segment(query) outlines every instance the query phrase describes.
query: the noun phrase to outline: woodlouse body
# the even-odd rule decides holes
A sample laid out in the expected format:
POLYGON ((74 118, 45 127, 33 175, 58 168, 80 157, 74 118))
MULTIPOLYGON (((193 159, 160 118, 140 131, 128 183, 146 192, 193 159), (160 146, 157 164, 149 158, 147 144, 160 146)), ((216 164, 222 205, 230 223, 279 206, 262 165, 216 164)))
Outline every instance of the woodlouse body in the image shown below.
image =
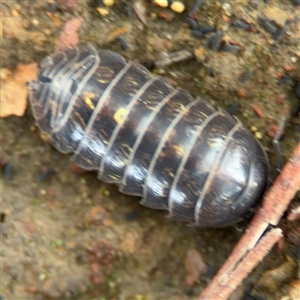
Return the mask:
POLYGON ((126 62, 119 54, 105 50, 96 51, 92 46, 82 46, 55 53, 41 62, 39 80, 31 82, 29 86, 31 91, 30 102, 37 125, 44 132, 48 134, 51 142, 62 153, 73 153, 72 160, 84 169, 97 170, 99 179, 106 182, 118 184, 121 192, 142 197, 141 204, 156 209, 166 209, 173 219, 186 221, 199 226, 218 227, 225 226, 239 221, 252 210, 264 191, 267 177, 267 161, 264 151, 259 143, 240 121, 221 110, 216 110, 202 98, 193 99, 184 89, 173 89, 168 82, 161 78, 155 78, 142 66, 133 62, 126 62))

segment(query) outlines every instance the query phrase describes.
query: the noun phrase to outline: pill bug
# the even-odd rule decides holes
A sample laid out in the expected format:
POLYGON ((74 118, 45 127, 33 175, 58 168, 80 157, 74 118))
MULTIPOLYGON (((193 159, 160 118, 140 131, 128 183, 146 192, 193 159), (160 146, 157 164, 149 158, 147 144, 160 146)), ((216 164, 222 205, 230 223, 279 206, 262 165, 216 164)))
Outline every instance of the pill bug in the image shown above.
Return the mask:
POLYGON ((151 73, 138 63, 125 61, 123 57, 114 52, 106 50, 97 50, 91 46, 81 46, 57 52, 40 62, 38 80, 29 82, 31 108, 37 124, 41 131, 47 134, 54 147, 63 153, 73 153, 71 161, 85 169, 98 171, 98 178, 106 182, 118 184, 121 192, 142 197, 141 204, 150 208, 167 210, 171 218, 199 226, 212 227, 222 227, 238 222, 251 212, 264 192, 267 179, 267 160, 264 150, 248 129, 237 119, 222 110, 216 110, 206 101, 200 97, 195 99, 186 91, 180 88, 174 89, 165 79, 153 77, 151 73))

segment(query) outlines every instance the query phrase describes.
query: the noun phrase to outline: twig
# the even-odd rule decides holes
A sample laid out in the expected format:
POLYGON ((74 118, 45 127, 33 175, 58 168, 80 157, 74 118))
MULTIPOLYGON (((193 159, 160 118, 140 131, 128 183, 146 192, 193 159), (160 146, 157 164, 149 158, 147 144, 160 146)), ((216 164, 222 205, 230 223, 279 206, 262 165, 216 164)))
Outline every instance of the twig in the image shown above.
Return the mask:
POLYGON ((155 62, 155 66, 158 68, 164 68, 171 64, 178 62, 185 61, 183 60, 191 59, 193 56, 194 55, 190 52, 186 50, 182 50, 178 51, 170 53, 163 53, 161 59, 155 62))
POLYGON ((284 212, 293 198, 300 186, 300 142, 296 147, 291 157, 284 167, 281 173, 276 179, 273 185, 265 197, 261 207, 258 210, 243 236, 234 249, 232 253, 216 275, 204 291, 199 295, 198 300, 216 300, 227 299, 234 290, 242 281, 256 266, 264 257, 273 246, 282 236, 280 228, 276 228, 269 231, 262 237, 269 225, 276 226, 281 218, 284 212))
POLYGON ((279 141, 281 138, 283 134, 286 121, 286 117, 284 116, 283 115, 277 131, 276 135, 272 142, 273 145, 275 149, 277 164, 277 168, 278 174, 282 168, 283 164, 283 160, 282 155, 280 149, 280 145, 279 141))

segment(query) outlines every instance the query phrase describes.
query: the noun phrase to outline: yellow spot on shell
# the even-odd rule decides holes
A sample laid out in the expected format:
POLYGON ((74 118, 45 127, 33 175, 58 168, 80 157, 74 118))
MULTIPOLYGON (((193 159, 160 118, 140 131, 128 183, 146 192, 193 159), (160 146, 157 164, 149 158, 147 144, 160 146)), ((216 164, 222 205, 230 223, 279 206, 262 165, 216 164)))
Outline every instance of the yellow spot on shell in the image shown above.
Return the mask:
POLYGON ((175 176, 176 175, 172 172, 170 172, 168 173, 170 177, 174 178, 175 176))
POLYGON ((224 142, 221 138, 208 138, 207 141, 207 143, 211 149, 214 149, 222 147, 222 146, 224 142))
POLYGON ((127 113, 127 110, 124 108, 120 108, 119 111, 118 109, 114 115, 114 118, 115 120, 118 124, 122 122, 124 118, 127 113))
POLYGON ((184 111, 186 107, 182 104, 180 104, 179 109, 183 111, 183 109, 184 111))
POLYGON ((121 146, 125 149, 127 149, 130 153, 132 150, 132 148, 127 144, 122 143, 121 146))
POLYGON ((88 106, 90 109, 94 110, 95 107, 91 99, 92 98, 93 98, 96 96, 92 93, 86 93, 85 96, 84 101, 85 99, 85 102, 88 106))
POLYGON ((99 82, 103 84, 108 84, 106 83, 111 82, 109 80, 105 79, 98 79, 98 83, 99 82))
POLYGON ((183 155, 185 150, 183 146, 181 145, 174 145, 173 147, 176 152, 176 153, 178 156, 182 156, 183 155))

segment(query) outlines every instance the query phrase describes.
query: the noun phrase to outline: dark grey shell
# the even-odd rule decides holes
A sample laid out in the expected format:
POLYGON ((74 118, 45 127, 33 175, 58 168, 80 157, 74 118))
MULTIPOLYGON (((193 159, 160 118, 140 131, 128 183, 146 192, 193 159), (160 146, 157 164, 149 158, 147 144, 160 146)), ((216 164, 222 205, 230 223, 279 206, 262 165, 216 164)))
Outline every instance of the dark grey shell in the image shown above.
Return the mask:
POLYGON ((156 209, 165 209, 173 219, 186 221, 199 226, 220 227, 234 223, 240 220, 253 209, 265 190, 267 178, 267 161, 265 153, 260 144, 243 124, 223 110, 216 110, 202 98, 195 99, 183 89, 174 89, 165 79, 153 77, 142 65, 132 62, 126 62, 119 54, 105 50, 96 51, 92 46, 83 46, 57 52, 43 60, 40 65, 39 80, 30 83, 30 101, 33 113, 39 128, 48 135, 52 143, 61 153, 73 153, 72 161, 86 170, 98 170, 98 178, 106 182, 118 184, 121 192, 142 197, 141 204, 156 209))

